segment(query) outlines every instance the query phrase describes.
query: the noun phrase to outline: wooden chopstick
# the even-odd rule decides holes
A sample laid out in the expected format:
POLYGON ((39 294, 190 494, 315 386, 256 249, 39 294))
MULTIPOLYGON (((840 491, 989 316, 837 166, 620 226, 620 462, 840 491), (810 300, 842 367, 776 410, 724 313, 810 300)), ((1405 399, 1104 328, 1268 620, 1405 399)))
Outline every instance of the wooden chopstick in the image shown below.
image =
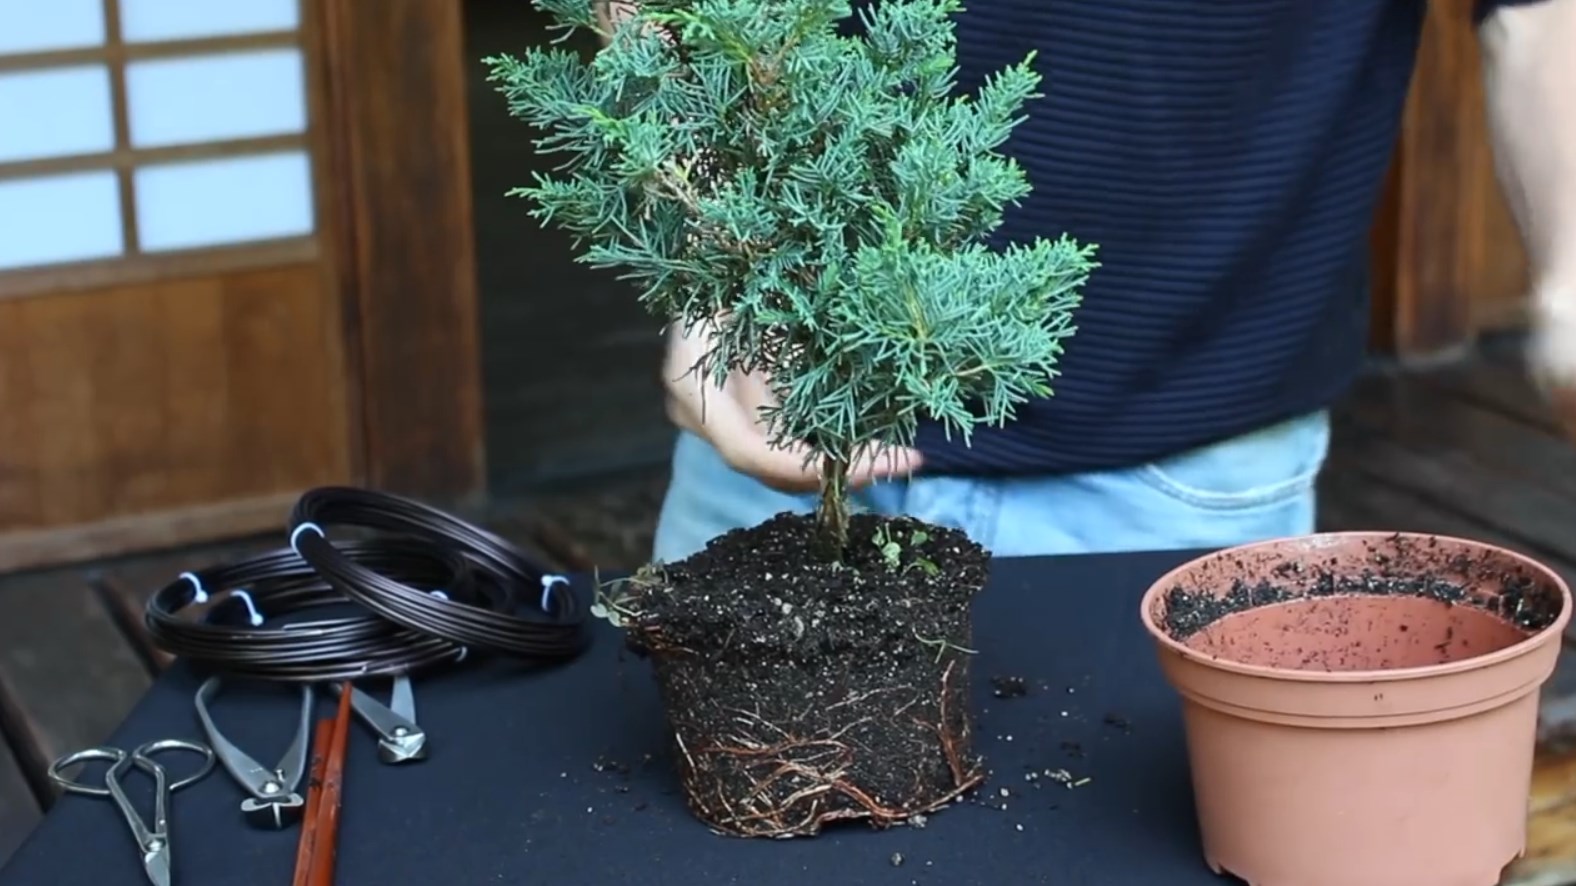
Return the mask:
POLYGON ((335 719, 330 751, 324 772, 323 787, 315 817, 316 821, 311 872, 308 882, 310 886, 332 886, 337 846, 337 829, 341 804, 343 776, 351 713, 352 683, 346 680, 341 687, 339 708, 335 719))
POLYGON ((317 810, 320 806, 322 789, 328 757, 331 753, 335 722, 331 717, 317 721, 313 735, 312 752, 307 799, 298 846, 296 864, 292 886, 310 886, 308 879, 311 872, 317 834, 316 827, 317 810))

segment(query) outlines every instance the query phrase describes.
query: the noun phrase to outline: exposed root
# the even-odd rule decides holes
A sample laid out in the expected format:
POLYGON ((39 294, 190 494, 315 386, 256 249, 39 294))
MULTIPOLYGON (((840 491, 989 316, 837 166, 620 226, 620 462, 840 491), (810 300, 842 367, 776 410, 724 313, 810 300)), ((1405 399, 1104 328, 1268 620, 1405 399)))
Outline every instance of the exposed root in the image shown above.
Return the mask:
POLYGON ((976 768, 972 775, 967 771, 958 747, 959 743, 967 744, 969 726, 967 717, 963 718, 960 728, 962 735, 956 738, 948 727, 949 721, 948 703, 950 694, 947 690, 957 661, 953 661, 948 663, 942 679, 942 692, 940 702, 940 722, 934 725, 955 783, 963 783, 969 781, 971 786, 983 779, 983 773, 976 768))
MULTIPOLYGON (((827 822, 863 818, 882 828, 915 815, 931 812, 959 798, 982 781, 985 773, 977 761, 965 760, 969 739, 967 717, 956 717, 950 709, 955 661, 947 664, 940 682, 939 716, 936 723, 913 717, 917 736, 935 736, 913 742, 914 787, 907 798, 880 798, 850 774, 862 756, 872 753, 853 736, 873 718, 854 719, 828 735, 802 736, 749 710, 734 710, 733 722, 741 728, 704 747, 677 737, 682 756, 681 771, 691 809, 717 831, 733 835, 782 837, 815 835, 827 822), (938 750, 951 776, 950 788, 937 792, 924 774, 938 750), (728 788, 742 777, 751 786, 747 792, 728 788)), ((927 696, 913 687, 886 687, 845 697, 831 707, 854 707, 879 694, 898 692, 914 696, 898 709, 906 711, 927 696)))

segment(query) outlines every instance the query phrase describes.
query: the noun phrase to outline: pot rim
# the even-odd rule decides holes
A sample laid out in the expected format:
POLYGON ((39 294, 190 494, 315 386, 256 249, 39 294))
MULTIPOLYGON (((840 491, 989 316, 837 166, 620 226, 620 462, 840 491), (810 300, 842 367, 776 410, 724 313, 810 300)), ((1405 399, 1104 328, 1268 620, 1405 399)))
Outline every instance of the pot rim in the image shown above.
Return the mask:
POLYGON ((1356 530, 1281 537, 1222 548, 1193 558, 1172 569, 1153 582, 1142 597, 1140 615, 1144 627, 1161 647, 1202 666, 1249 676, 1284 681, 1330 683, 1391 682, 1434 677, 1485 668, 1526 655, 1562 634, 1572 617, 1573 599, 1569 584, 1550 567, 1522 553, 1488 542, 1443 534, 1417 532, 1356 530), (1422 541, 1432 540, 1463 545, 1507 557, 1552 582, 1562 598, 1561 612, 1549 626, 1510 646, 1488 653, 1442 664, 1382 670, 1314 671, 1246 664, 1201 653, 1172 638, 1151 616, 1156 598, 1177 582, 1179 576, 1205 561, 1231 555, 1301 544, 1314 547, 1358 540, 1390 540, 1395 539, 1422 541))

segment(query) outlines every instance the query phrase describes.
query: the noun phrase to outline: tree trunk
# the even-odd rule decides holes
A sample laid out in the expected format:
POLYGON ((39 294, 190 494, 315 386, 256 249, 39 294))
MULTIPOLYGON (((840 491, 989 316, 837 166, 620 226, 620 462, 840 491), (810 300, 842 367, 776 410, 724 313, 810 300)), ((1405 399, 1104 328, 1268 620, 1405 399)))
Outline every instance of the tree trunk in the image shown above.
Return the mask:
POLYGON ((817 509, 817 521, 820 537, 818 546, 824 558, 834 562, 840 562, 848 544, 849 506, 847 492, 848 464, 830 456, 824 456, 822 462, 820 485, 820 498, 817 509))

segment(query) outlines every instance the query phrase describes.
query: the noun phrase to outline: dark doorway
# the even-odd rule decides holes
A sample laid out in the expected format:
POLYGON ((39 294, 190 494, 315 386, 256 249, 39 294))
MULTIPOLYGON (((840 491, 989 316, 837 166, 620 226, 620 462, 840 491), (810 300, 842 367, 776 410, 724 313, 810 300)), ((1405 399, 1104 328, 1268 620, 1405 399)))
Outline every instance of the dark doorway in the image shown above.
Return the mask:
MULTIPOLYGON (((602 488, 627 476, 665 472, 673 432, 663 413, 658 373, 661 353, 660 324, 637 303, 635 291, 609 271, 596 271, 574 262, 569 238, 529 217, 525 200, 506 196, 508 189, 530 183, 533 171, 549 171, 555 158, 536 156, 531 128, 508 115, 503 98, 486 81, 482 58, 495 53, 517 53, 560 36, 547 30, 548 20, 526 0, 467 0, 465 7, 476 235, 490 492, 495 499, 534 494, 547 490, 602 488)), ((583 39, 572 45, 589 54, 595 42, 583 39)))

